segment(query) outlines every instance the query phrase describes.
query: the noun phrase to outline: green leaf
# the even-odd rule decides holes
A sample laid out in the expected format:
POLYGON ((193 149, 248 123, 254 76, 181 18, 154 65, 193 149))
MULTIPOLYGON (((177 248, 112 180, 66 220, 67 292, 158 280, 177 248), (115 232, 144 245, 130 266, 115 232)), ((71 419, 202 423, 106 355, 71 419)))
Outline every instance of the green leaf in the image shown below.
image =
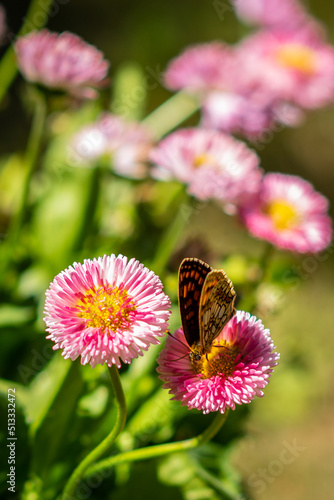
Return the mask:
POLYGON ((33 437, 43 421, 55 400, 71 367, 71 362, 64 360, 60 353, 56 353, 51 360, 46 366, 32 381, 30 385, 27 389, 27 401, 26 410, 28 418, 31 423, 30 432, 32 437, 33 437))
POLYGON ((218 500, 226 497, 220 495, 218 496, 213 488, 207 485, 205 481, 197 475, 197 472, 193 462, 187 453, 181 452, 169 456, 162 460, 158 467, 158 477, 161 482, 170 486, 178 486, 183 494, 183 498, 187 499, 202 500, 206 499, 211 500, 218 500))
POLYGON ((185 484, 193 478, 194 474, 194 468, 192 463, 187 454, 183 452, 175 453, 166 457, 159 466, 159 470, 158 474, 159 480, 166 484, 181 486, 185 484))
POLYGON ((31 320, 34 316, 33 308, 29 307, 25 307, 8 304, 4 304, 0 306, 0 327, 9 326, 19 325, 24 324, 31 320))
POLYGON ((126 62, 118 70, 114 78, 113 85, 114 93, 111 108, 113 112, 130 120, 139 120, 143 117, 146 104, 147 88, 144 72, 139 64, 132 62, 126 62))
POLYGON ((17 382, 13 382, 9 380, 0 379, 0 393, 1 397, 6 398, 8 393, 8 388, 12 388, 15 387, 15 397, 16 401, 20 406, 21 408, 25 409, 26 407, 29 396, 27 388, 22 385, 18 384, 17 382))
POLYGON ((229 451, 212 443, 210 443, 202 447, 188 452, 176 453, 167 457, 160 462, 158 469, 158 476, 161 482, 174 486, 179 486, 182 490, 185 498, 189 498, 202 499, 207 498, 211 500, 217 499, 238 500, 241 498, 241 492, 239 484, 239 476, 230 465, 229 460, 230 456, 229 451))
POLYGON ((35 432, 35 453, 33 465, 34 470, 42 479, 51 474, 50 471, 51 464, 55 464, 61 449, 66 450, 68 432, 72 425, 72 421, 76 414, 76 409, 78 401, 83 389, 83 382, 78 362, 66 362, 62 360, 64 364, 70 364, 69 369, 64 370, 66 376, 61 377, 62 384, 58 391, 55 387, 54 396, 47 406, 47 414, 45 414, 46 407, 39 415, 38 426, 35 432))
POLYGON ((54 185, 52 190, 45 197, 36 208, 33 221, 33 227, 32 234, 34 249, 38 256, 44 260, 55 273, 70 263, 72 259, 71 252, 77 237, 78 228, 81 227, 81 220, 85 199, 86 191, 89 187, 91 172, 77 169, 74 173, 66 175, 58 184, 54 185))
POLYGON ((29 462, 31 451, 26 420, 23 406, 24 400, 24 389, 14 382, 6 381, 1 381, 0 388, 0 420, 3 424, 0 430, 0 492, 6 499, 10 495, 14 498, 21 492, 29 471, 29 462), (13 486, 6 481, 10 480, 9 472, 15 473, 15 491, 16 495, 12 493, 8 494, 8 487, 13 486), (9 414, 16 420, 14 426, 9 420, 9 414), (9 435, 9 425, 11 433, 14 432, 14 435, 9 435), (13 389, 9 393, 8 389, 13 389), (16 469, 9 469, 13 467, 16 469))
POLYGON ((160 389, 159 388, 149 400, 142 404, 138 410, 130 420, 125 430, 142 443, 146 442, 150 440, 157 441, 169 439, 173 432, 173 423, 178 414, 176 410, 177 403, 173 404, 170 400, 170 396, 166 390, 160 389))
POLYGON ((24 177, 23 174, 23 160, 18 154, 14 154, 1 161, 0 166, 0 183, 1 187, 0 208, 3 214, 11 215, 17 211, 22 194, 24 177))
POLYGON ((88 417, 96 418, 101 416, 104 412, 106 408, 108 402, 109 394, 108 390, 105 386, 101 386, 96 388, 90 393, 85 395, 80 399, 79 404, 79 409, 82 414, 88 417))

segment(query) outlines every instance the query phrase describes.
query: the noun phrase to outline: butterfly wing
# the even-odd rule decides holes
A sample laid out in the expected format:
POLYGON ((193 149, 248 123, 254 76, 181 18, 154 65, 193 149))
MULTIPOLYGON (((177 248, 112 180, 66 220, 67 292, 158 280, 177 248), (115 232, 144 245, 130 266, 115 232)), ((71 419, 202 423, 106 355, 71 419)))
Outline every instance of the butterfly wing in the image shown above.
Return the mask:
POLYGON ((212 268, 204 262, 195 258, 186 258, 180 263, 179 274, 179 303, 182 325, 185 337, 190 347, 200 340, 199 317, 199 306, 203 284, 207 276, 210 272, 212 268))
POLYGON ((199 315, 199 330, 201 349, 202 353, 209 351, 214 340, 220 333, 229 320, 233 317, 236 312, 234 305, 236 295, 232 283, 227 277, 223 270, 212 270, 206 277, 203 286, 200 300, 199 315))

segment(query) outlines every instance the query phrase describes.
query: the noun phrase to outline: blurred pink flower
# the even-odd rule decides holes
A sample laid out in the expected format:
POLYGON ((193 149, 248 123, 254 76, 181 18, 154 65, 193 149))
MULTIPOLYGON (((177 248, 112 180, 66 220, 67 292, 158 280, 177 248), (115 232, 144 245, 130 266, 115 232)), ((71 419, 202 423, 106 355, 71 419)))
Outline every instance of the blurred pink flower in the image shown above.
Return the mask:
POLYGON ((120 369, 121 361, 129 363, 147 350, 150 344, 159 344, 157 337, 162 337, 167 330, 170 311, 170 300, 162 291, 163 286, 159 278, 136 260, 111 254, 92 260, 85 260, 83 264, 75 263, 55 277, 46 293, 45 312, 44 320, 49 334, 46 338, 55 342, 53 350, 62 349, 63 358, 74 360, 81 355, 81 364, 90 363, 93 368, 98 364, 116 365, 120 369))
POLYGON ((310 183, 296 176, 273 173, 268 173, 263 178, 262 186, 257 197, 249 204, 240 207, 240 215, 243 222, 252 235, 268 241, 277 247, 301 253, 310 252, 314 253, 322 251, 330 244, 332 237, 332 222, 327 213, 328 209, 328 201, 324 196, 314 190, 310 183))
POLYGON ((15 48, 19 68, 24 77, 31 82, 38 83, 50 88, 66 91, 80 98, 96 98, 98 94, 95 88, 99 88, 105 84, 110 63, 104 59, 102 52, 84 41, 77 35, 67 32, 59 34, 44 29, 38 32, 34 31, 16 41, 15 48))
POLYGON ((178 90, 185 89, 189 92, 197 93, 202 91, 206 93, 211 89, 220 88, 224 83, 229 68, 233 63, 231 47, 219 42, 210 42, 212 43, 200 44, 186 48, 181 54, 170 62, 167 68, 164 76, 164 80, 166 87, 172 90, 178 90))
POLYGON ((5 43, 5 39, 7 32, 6 15, 4 7, 0 4, 0 45, 2 45, 5 43))
POLYGON ((200 409, 204 414, 217 411, 224 413, 227 407, 234 409, 236 404, 246 404, 251 402, 255 396, 263 396, 263 388, 268 384, 270 376, 279 359, 279 353, 273 352, 275 347, 272 342, 269 330, 265 329, 261 321, 243 311, 237 311, 236 315, 229 321, 215 341, 209 354, 203 355, 200 361, 191 361, 189 355, 190 349, 187 345, 182 328, 175 331, 174 337, 168 336, 165 346, 158 358, 158 368, 159 378, 164 381, 164 388, 169 389, 169 393, 173 395, 173 400, 178 400, 189 409, 200 409))
POLYGON ((148 155, 153 143, 153 138, 150 132, 142 125, 136 122, 129 122, 119 116, 108 113, 102 113, 95 123, 85 126, 76 133, 68 147, 67 156, 70 162, 78 166, 90 166, 103 156, 111 156, 111 161, 114 171, 120 175, 133 178, 143 178, 147 173, 147 167, 148 155))
POLYGON ((188 186, 188 192, 199 199, 204 200, 215 198, 228 205, 235 205, 257 192, 262 176, 262 171, 259 167, 259 160, 256 154, 243 143, 229 136, 217 131, 197 128, 190 128, 176 131, 165 138, 151 151, 150 160, 157 165, 153 173, 156 178, 165 179, 175 178, 188 186))
POLYGON ((233 0, 232 2, 239 18, 247 23, 274 28, 281 27, 284 29, 293 29, 300 26, 308 20, 308 16, 301 3, 297 0, 233 0))
POLYGON ((306 109, 321 107, 334 101, 334 48, 323 40, 318 31, 311 26, 304 26, 302 29, 291 31, 284 30, 262 31, 244 39, 238 46, 239 60, 245 76, 248 80, 248 85, 258 86, 265 93, 270 92, 274 99, 291 103, 306 109))
POLYGON ((207 128, 214 128, 227 133, 234 133, 243 135, 249 139, 256 139, 277 123, 292 126, 300 122, 301 114, 294 113, 293 119, 280 121, 280 114, 276 112, 285 104, 280 94, 274 88, 264 85, 261 78, 262 74, 258 67, 254 66, 248 50, 244 50, 242 45, 229 46, 214 42, 210 44, 196 45, 187 49, 170 63, 165 75, 166 86, 174 90, 184 89, 186 92, 195 93, 199 99, 203 114, 202 125, 207 128))
POLYGON ((248 138, 256 138, 266 130, 273 124, 273 118, 271 102, 269 102, 267 106, 263 103, 258 103, 249 96, 244 96, 241 94, 230 92, 221 92, 217 91, 209 93, 203 104, 203 117, 202 124, 204 127, 216 129, 229 133, 243 134, 248 138))
POLYGON ((220 130, 227 133, 243 135, 250 140, 257 140, 261 141, 261 136, 269 130, 279 124, 292 127, 298 125, 303 121, 304 115, 300 109, 286 102, 273 99, 270 93, 262 92, 244 93, 222 92, 216 91, 209 93, 204 101, 203 108, 202 126, 208 128, 220 130))

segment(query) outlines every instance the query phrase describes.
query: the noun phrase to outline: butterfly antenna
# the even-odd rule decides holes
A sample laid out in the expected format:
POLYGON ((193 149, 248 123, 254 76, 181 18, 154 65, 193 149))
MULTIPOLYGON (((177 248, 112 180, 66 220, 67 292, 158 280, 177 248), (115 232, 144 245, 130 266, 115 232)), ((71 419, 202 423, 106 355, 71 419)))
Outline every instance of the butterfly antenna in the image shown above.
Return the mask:
POLYGON ((173 361, 180 361, 178 360, 183 359, 187 357, 188 356, 190 355, 188 353, 183 356, 178 358, 173 359, 173 361))
POLYGON ((173 336, 170 332, 171 331, 167 331, 166 333, 175 340, 177 341, 187 348, 189 348, 189 346, 177 338, 173 336))
MULTIPOLYGON (((185 346, 188 350, 189 346, 180 340, 173 336, 170 332, 171 331, 167 331, 166 333, 175 340, 182 344, 184 346, 185 346)), ((173 360, 173 361, 177 361, 186 357, 190 354, 186 353, 184 356, 174 359, 173 360)))

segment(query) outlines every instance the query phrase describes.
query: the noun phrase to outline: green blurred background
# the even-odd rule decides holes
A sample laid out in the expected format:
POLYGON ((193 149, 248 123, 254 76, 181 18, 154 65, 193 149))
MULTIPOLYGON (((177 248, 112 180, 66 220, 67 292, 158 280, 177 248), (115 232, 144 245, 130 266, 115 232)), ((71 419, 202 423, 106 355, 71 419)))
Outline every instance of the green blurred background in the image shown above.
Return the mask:
MULTIPOLYGON (((278 251, 275 258, 278 268, 283 260, 294 269, 296 276, 292 288, 285 292, 274 284, 261 290, 264 305, 262 319, 271 332, 281 356, 281 362, 265 392, 265 398, 252 402, 246 425, 246 437, 240 439, 232 452, 232 459, 242 477, 251 498, 262 500, 277 500, 283 497, 299 500, 330 499, 334 488, 334 392, 333 388, 334 368, 333 360, 334 342, 332 313, 334 301, 333 282, 333 246, 320 260, 314 257, 291 257, 278 251), (294 459, 285 464, 283 451, 296 443, 298 447, 294 459), (280 312, 275 314, 276 305, 280 306, 280 312), (275 306, 271 315, 271 304, 275 306)), ((190 0, 162 2, 148 0, 102 1, 64 0, 55 5, 47 26, 54 31, 68 30, 76 33, 102 50, 111 63, 111 77, 127 62, 141 68, 143 76, 160 74, 168 61, 188 45, 218 39, 233 43, 249 32, 235 18, 227 2, 195 1, 190 0)), ((285 129, 274 134, 257 150, 264 169, 299 175, 312 182, 316 188, 330 199, 333 208, 334 191, 334 108, 329 108, 308 114, 303 125, 295 129, 285 129)), ((208 204, 195 212, 179 246, 190 240, 206 241, 209 252, 215 256, 232 255, 231 269, 244 259, 258 256, 262 250, 262 242, 252 241, 235 220, 226 216, 215 206, 208 204)), ((22 103, 22 79, 18 76, 1 110, 0 156, 7 156, 16 151, 23 151, 28 137, 29 119, 22 103)), ((3 377, 19 380, 15 370, 16 360, 24 360, 24 350, 43 345, 40 341, 31 344, 28 330, 16 339, 12 337, 14 330, 4 328, 4 340, 7 345, 5 352, 13 355, 13 359, 3 358, 3 377)), ((312 13, 325 23, 331 42, 334 43, 334 13, 332 3, 327 0, 314 0, 306 3, 312 13)), ((147 114, 171 95, 152 76, 143 115, 147 114)), ((8 2, 8 23, 12 31, 16 32, 25 13, 25 2, 8 2)), ((147 476, 135 498, 150 498, 150 487, 153 477, 147 476)), ((62 269, 61 260, 54 265, 54 274, 62 269)), ((166 290, 171 294, 175 284, 172 279, 166 290)), ((44 224, 41 213, 35 224, 44 224)), ((136 478, 140 477, 141 466, 137 465, 136 478)), ((133 98, 140 109, 140 96, 133 98)), ((142 248, 138 248, 138 254, 146 254, 142 248)), ((62 182, 55 175, 54 184, 62 182)), ((199 493, 198 499, 207 498, 199 493)), ((64 267, 72 263, 63 261, 64 267)), ((123 498, 121 491, 116 498, 123 498)))

